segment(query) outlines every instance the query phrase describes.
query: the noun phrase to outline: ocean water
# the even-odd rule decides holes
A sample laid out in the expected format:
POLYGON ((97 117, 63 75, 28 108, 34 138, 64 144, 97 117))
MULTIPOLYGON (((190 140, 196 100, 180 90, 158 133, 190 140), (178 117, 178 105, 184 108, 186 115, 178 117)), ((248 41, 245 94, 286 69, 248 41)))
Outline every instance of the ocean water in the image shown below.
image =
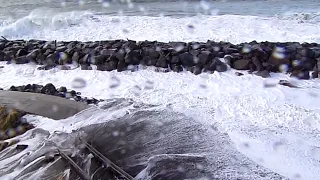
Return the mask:
MULTIPOLYGON (((151 179, 157 177, 169 179, 182 179, 183 176, 175 177, 169 172, 184 172, 187 179, 291 179, 318 180, 320 172, 320 121, 319 80, 298 81, 284 74, 271 74, 271 78, 266 80, 246 73, 240 77, 234 75, 235 70, 229 69, 224 73, 204 74, 196 76, 189 72, 175 73, 160 73, 151 68, 142 67, 136 72, 122 72, 80 71, 79 69, 68 71, 53 69, 49 71, 38 71, 36 64, 20 65, 0 63, 4 68, 0 69, 0 87, 6 89, 13 85, 24 85, 31 82, 41 84, 51 83, 73 89, 72 83, 74 78, 79 77, 86 81, 86 87, 77 90, 85 96, 109 100, 105 103, 63 120, 57 121, 42 117, 29 115, 25 117, 27 121, 35 125, 36 129, 15 138, 20 140, 18 144, 28 144, 28 148, 20 152, 16 151, 13 146, 0 154, 0 179, 53 179, 54 175, 68 173, 68 166, 60 160, 47 164, 40 162, 46 153, 51 153, 58 147, 70 152, 77 152, 74 136, 83 133, 93 137, 97 136, 93 132, 98 132, 112 143, 118 143, 120 128, 127 124, 139 127, 129 133, 126 143, 140 149, 123 158, 115 159, 116 163, 127 163, 126 170, 131 171, 131 167, 138 167, 134 172, 137 179, 151 179), (264 84, 273 84, 282 79, 292 81, 300 87, 296 89, 275 85, 271 88, 265 88, 264 84), (166 164, 173 165, 174 169, 167 168, 166 164)), ((0 35, 10 39, 76 40, 87 41, 121 39, 171 41, 204 41, 211 40, 237 43, 251 41, 277 41, 320 42, 320 1, 285 0, 247 1, 228 0, 220 1, 59 1, 42 1, 38 0, 12 1, 0 0, 0 35)), ((101 139, 95 138, 101 149, 110 154, 129 147, 123 146, 110 150, 101 139)))
POLYGON ((174 41, 207 41, 208 39, 218 41, 227 41, 235 43, 251 41, 283 41, 320 42, 319 28, 320 18, 320 2, 316 0, 305 1, 293 0, 236 1, 238 0, 210 1, 106 1, 38 1, 34 0, 20 1, 0 1, 0 34, 9 39, 27 39, 64 40, 77 40, 86 41, 106 39, 120 39, 174 41))

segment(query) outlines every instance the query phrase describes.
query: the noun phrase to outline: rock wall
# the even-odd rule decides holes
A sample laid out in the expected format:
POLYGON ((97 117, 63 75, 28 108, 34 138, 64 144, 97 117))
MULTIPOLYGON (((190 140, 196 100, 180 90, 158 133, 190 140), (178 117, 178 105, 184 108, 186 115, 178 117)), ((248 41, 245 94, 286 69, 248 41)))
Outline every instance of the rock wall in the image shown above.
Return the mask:
POLYGON ((310 79, 310 71, 313 78, 318 78, 318 63, 320 59, 320 45, 315 43, 307 43, 287 42, 283 43, 275 42, 252 42, 239 44, 235 45, 227 42, 215 42, 211 41, 203 42, 172 42, 166 43, 154 41, 146 41, 138 42, 130 40, 97 41, 95 42, 81 42, 75 41, 69 42, 65 42, 34 40, 18 40, 10 41, 5 39, 0 41, 0 61, 6 61, 9 63, 24 64, 29 62, 33 62, 43 66, 38 69, 46 70, 61 65, 60 67, 65 70, 71 69, 68 64, 78 64, 82 70, 91 70, 93 65, 97 65, 97 70, 106 71, 111 71, 113 70, 122 71, 130 69, 134 65, 139 65, 154 66, 178 72, 185 70, 198 74, 205 72, 211 73, 215 71, 222 72, 226 71, 229 64, 231 68, 239 70, 248 70, 257 75, 264 77, 268 77, 270 72, 279 72, 290 73, 291 75, 300 79, 310 79))

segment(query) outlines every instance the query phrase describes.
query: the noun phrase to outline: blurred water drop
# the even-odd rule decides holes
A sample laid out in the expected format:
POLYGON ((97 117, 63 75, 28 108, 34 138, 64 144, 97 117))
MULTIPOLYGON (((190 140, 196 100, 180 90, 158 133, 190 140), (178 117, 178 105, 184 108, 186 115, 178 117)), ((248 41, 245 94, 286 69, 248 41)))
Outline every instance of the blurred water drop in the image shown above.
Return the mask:
POLYGON ((300 65, 300 61, 298 60, 294 60, 293 62, 292 60, 292 65, 295 66, 299 66, 300 65))
POLYGON ((79 6, 83 6, 85 3, 85 1, 83 0, 78 0, 78 2, 79 6))
POLYGON ((180 52, 181 51, 186 47, 182 44, 180 44, 176 46, 175 45, 174 49, 176 52, 180 52))
POLYGON ((317 147, 311 150, 311 156, 316 159, 319 160, 320 160, 320 148, 318 147, 317 147))
POLYGON ((197 56, 193 56, 193 61, 196 65, 199 61, 199 58, 197 56))
POLYGON ((52 108, 53 113, 54 112, 58 112, 59 109, 57 105, 53 105, 52 108))
POLYGON ((130 9, 134 8, 134 4, 131 2, 129 3, 128 4, 128 8, 130 9))
POLYGON ((200 84, 199 87, 203 89, 206 89, 207 87, 207 85, 205 84, 200 84))
POLYGON ((157 52, 161 51, 161 47, 160 46, 156 46, 156 50, 157 52))
POLYGON ((149 90, 154 88, 154 82, 149 80, 147 80, 145 85, 144 89, 149 90))
POLYGON ((62 7, 66 7, 66 2, 64 1, 62 1, 61 4, 62 7))
POLYGON ((73 88, 78 88, 76 89, 81 88, 87 87, 86 86, 86 81, 84 79, 77 77, 79 78, 74 78, 72 82, 71 83, 71 84, 73 88))
POLYGON ((240 145, 245 148, 250 148, 250 144, 248 142, 244 142, 240 145))
POLYGON ((125 34, 128 34, 129 32, 129 30, 125 28, 123 30, 122 28, 122 32, 125 34))
POLYGON ((197 162, 196 167, 197 169, 202 170, 204 169, 204 166, 202 164, 198 163, 197 162))
POLYGON ((120 78, 119 80, 116 76, 112 76, 110 79, 110 83, 109 88, 117 88, 120 84, 120 78))
POLYGON ((114 131, 113 130, 112 135, 116 137, 117 136, 119 136, 119 132, 118 131, 114 131))
POLYGON ((17 133, 16 132, 14 129, 10 129, 6 131, 7 136, 12 137, 16 136, 17 133))
POLYGON ((142 6, 140 6, 138 7, 139 11, 144 12, 145 10, 146 9, 142 6))
POLYGON ((110 7, 110 3, 106 1, 104 2, 102 2, 102 7, 106 8, 109 7, 110 7))
POLYGON ((220 51, 220 47, 219 46, 215 46, 214 45, 213 50, 217 52, 220 51))
POLYGON ((125 154, 126 152, 125 148, 124 150, 123 148, 121 151, 121 154, 125 154))
POLYGON ((16 131, 19 133, 21 133, 25 132, 25 130, 24 126, 20 125, 16 127, 16 131))
POLYGON ((302 178, 300 174, 294 174, 293 178, 294 180, 298 180, 302 178))
POLYGON ((210 11, 210 15, 215 16, 219 14, 219 10, 217 9, 213 9, 210 11))
POLYGON ((286 149, 286 144, 284 142, 278 141, 274 143, 273 146, 274 151, 279 152, 277 153, 282 153, 286 151, 287 147, 286 149))
POLYGON ((206 11, 210 9, 210 5, 208 1, 204 0, 201 0, 200 3, 200 7, 205 10, 206 10, 206 11))
POLYGON ((281 64, 279 67, 279 71, 283 73, 287 73, 289 68, 287 64, 281 64))
POLYGON ((177 170, 180 172, 185 172, 185 168, 184 167, 180 165, 181 166, 178 166, 177 170))
POLYGON ((317 123, 316 119, 312 117, 308 116, 310 117, 305 118, 303 121, 303 123, 311 127, 316 127, 317 123))
POLYGON ((190 33, 194 33, 195 29, 195 26, 191 24, 188 24, 187 27, 188 32, 190 33))
POLYGON ((139 86, 135 85, 132 89, 132 93, 136 96, 140 96, 141 90, 142 90, 139 86))
POLYGON ((251 47, 249 45, 245 45, 242 50, 243 53, 250 53, 251 51, 251 47))
POLYGON ((196 135, 194 135, 193 138, 195 140, 199 140, 200 138, 200 136, 196 135))
POLYGON ((263 83, 264 87, 265 88, 269 88, 276 87, 278 83, 276 80, 271 79, 267 79, 263 82, 264 84, 263 83))
POLYGON ((192 48, 195 49, 196 49, 200 48, 200 44, 196 43, 194 43, 193 45, 192 43, 192 48))

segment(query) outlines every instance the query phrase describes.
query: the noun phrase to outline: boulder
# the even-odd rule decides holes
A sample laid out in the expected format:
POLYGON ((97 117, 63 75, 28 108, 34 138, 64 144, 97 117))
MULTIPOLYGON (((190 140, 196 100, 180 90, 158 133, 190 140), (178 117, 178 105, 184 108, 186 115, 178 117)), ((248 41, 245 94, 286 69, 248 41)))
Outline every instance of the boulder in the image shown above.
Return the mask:
POLYGON ((243 59, 235 61, 232 65, 233 68, 237 70, 249 70, 249 68, 250 60, 243 59))
POLYGON ((57 91, 55 87, 52 83, 50 83, 46 84, 41 90, 41 93, 44 94, 51 95, 55 95, 57 91))

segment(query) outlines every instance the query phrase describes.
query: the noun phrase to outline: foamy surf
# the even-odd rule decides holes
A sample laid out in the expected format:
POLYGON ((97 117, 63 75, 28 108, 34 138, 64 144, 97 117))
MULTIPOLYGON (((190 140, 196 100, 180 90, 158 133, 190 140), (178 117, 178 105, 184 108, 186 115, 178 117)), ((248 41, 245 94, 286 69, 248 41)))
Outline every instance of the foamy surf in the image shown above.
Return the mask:
MULTIPOLYGON (((14 81, 16 85, 26 84, 31 81, 40 84, 51 82, 58 86, 65 86, 72 89, 72 80, 76 77, 81 77, 86 80, 87 86, 78 90, 85 96, 91 96, 102 99, 123 98, 130 98, 135 102, 139 102, 164 108, 169 108, 176 112, 181 113, 191 118, 202 126, 209 129, 213 127, 219 131, 227 133, 240 152, 244 154, 256 163, 289 178, 318 179, 319 167, 317 149, 320 145, 317 135, 320 127, 318 121, 320 104, 315 101, 303 102, 298 99, 318 99, 313 93, 317 93, 319 86, 318 80, 298 81, 296 85, 303 88, 294 89, 278 85, 271 88, 265 88, 265 79, 249 74, 239 77, 234 75, 233 69, 225 73, 203 74, 196 76, 188 72, 178 73, 157 73, 150 69, 140 70, 136 72, 118 72, 84 71, 78 70, 64 71, 56 69, 45 71, 37 71, 33 65, 24 66, 12 65, 5 65, 5 68, 1 69, 2 87, 9 88, 14 81), (112 86, 115 82, 119 83, 116 88, 112 86), (276 159, 277 166, 274 165, 276 159)), ((105 114, 94 113, 90 112, 85 116, 75 116, 74 120, 68 119, 54 122, 47 119, 37 118, 28 118, 36 127, 51 132, 57 131, 68 132, 94 124, 106 122, 110 119, 119 118, 134 112, 133 106, 124 105, 124 107, 105 114)), ((285 75, 272 74, 271 80, 276 81, 281 79, 294 80, 285 75)))
POLYGON ((33 39, 56 40, 69 41, 73 40, 84 41, 109 40, 120 39, 129 39, 142 41, 147 40, 154 40, 166 42, 171 41, 200 41, 204 42, 208 40, 219 41, 225 41, 233 43, 249 42, 254 40, 259 41, 269 41, 282 42, 286 41, 305 42, 320 42, 320 34, 319 36, 320 24, 316 14, 304 19, 305 15, 294 19, 295 15, 291 16, 267 17, 252 16, 230 15, 222 15, 214 16, 202 15, 190 17, 166 17, 134 16, 118 16, 98 15, 88 12, 74 12, 56 13, 51 11, 37 10, 27 16, 12 22, 3 23, 0 27, 0 34, 9 39, 33 39))

